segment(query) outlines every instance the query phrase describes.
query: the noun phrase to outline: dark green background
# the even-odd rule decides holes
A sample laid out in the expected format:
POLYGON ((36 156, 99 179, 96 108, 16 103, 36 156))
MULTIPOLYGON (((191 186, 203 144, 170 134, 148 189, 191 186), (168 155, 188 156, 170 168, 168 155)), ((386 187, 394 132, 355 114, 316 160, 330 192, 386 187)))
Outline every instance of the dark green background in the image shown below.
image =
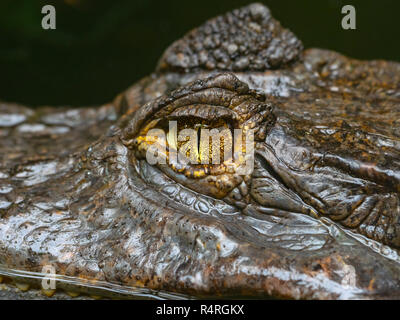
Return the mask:
MULTIPOLYGON (((172 42, 209 18, 247 4, 252 1, 228 0, 137 1, 85 0, 44 1, 38 0, 0 0, 0 100, 15 101, 30 105, 86 105, 99 104, 110 100, 118 93, 134 82, 152 71, 164 49, 172 42), (46 4, 54 4, 57 11, 57 30, 43 30, 41 26, 41 7, 46 4)), ((332 49, 359 59, 386 59, 400 61, 400 1, 373 0, 263 0, 276 18, 285 26, 289 28, 301 39, 306 47, 319 47, 332 49), (357 30, 342 30, 341 25, 341 7, 346 4, 355 5, 357 12, 357 30)))

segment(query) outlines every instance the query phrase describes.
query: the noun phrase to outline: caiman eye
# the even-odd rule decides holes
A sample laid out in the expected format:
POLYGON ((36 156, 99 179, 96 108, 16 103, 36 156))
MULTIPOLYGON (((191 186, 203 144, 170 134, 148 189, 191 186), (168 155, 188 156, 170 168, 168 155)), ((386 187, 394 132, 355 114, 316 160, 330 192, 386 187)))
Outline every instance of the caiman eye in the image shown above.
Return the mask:
POLYGON ((124 143, 133 150, 135 159, 146 160, 148 164, 156 166, 172 179, 196 191, 219 198, 223 197, 243 181, 244 176, 251 174, 254 163, 253 153, 254 139, 261 139, 265 138, 267 126, 275 119, 271 111, 272 107, 266 104, 258 94, 248 89, 247 85, 241 82, 231 74, 222 74, 203 80, 198 80, 142 107, 133 117, 130 124, 124 129, 124 143))

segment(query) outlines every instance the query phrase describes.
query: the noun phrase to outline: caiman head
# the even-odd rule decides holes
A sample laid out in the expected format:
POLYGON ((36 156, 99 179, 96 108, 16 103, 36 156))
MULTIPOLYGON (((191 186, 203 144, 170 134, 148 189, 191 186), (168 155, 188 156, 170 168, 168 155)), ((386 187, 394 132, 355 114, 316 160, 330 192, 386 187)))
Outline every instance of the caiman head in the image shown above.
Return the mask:
MULTIPOLYGON (((117 286, 142 294, 139 288, 201 296, 246 296, 304 298, 380 298, 400 296, 400 203, 400 132, 398 128, 400 111, 400 64, 382 61, 363 62, 349 59, 333 52, 315 49, 304 50, 300 41, 273 19, 268 9, 260 4, 252 4, 207 22, 170 46, 161 58, 156 71, 123 93, 111 104, 98 109, 97 120, 87 125, 85 119, 94 119, 82 110, 70 127, 73 131, 53 133, 51 142, 35 135, 25 148, 33 159, 4 156, 1 178, 7 183, 8 196, 3 196, 3 212, 0 222, 0 261, 9 269, 39 272, 45 264, 54 266, 62 287, 65 278, 113 289, 117 286), (32 146, 58 143, 58 147, 46 147, 45 158, 39 156, 32 146), (239 144, 239 152, 224 153, 228 146, 239 144), (179 150, 184 150, 185 162, 173 157, 179 150), (104 135, 96 131, 100 123, 108 128, 104 135), (235 155, 245 152, 242 161, 236 162, 235 155), (122 115, 115 123, 111 117, 122 115), (11 159, 19 159, 18 167, 11 159)), ((50 127, 66 123, 60 113, 47 111, 40 120, 50 127)), ((1 143, 4 151, 23 144, 21 136, 27 131, 14 129, 13 142, 1 143)), ((20 114, 29 113, 21 108, 20 114)))

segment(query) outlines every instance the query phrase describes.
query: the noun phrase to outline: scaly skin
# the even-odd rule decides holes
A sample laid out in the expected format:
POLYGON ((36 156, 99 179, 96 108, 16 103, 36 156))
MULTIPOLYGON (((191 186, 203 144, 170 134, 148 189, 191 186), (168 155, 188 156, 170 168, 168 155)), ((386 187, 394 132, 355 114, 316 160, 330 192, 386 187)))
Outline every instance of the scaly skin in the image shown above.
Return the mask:
POLYGON ((4 268, 40 272, 43 265, 53 265, 59 275, 74 277, 82 284, 121 285, 126 289, 143 288, 202 297, 231 296, 326 299, 369 298, 400 298, 400 259, 397 252, 400 247, 399 195, 400 189, 400 65, 392 62, 352 60, 334 52, 316 49, 303 50, 301 42, 289 31, 281 27, 264 6, 253 4, 209 21, 170 46, 161 59, 155 72, 121 94, 111 103, 98 108, 63 109, 45 108, 34 110, 6 103, 0 105, 0 261, 4 268), (224 171, 192 178, 193 168, 185 168, 186 176, 168 165, 151 166, 147 163, 137 138, 145 128, 169 117, 188 124, 195 113, 207 122, 223 117, 234 117, 233 126, 237 128, 255 127, 255 169, 245 177, 224 171))

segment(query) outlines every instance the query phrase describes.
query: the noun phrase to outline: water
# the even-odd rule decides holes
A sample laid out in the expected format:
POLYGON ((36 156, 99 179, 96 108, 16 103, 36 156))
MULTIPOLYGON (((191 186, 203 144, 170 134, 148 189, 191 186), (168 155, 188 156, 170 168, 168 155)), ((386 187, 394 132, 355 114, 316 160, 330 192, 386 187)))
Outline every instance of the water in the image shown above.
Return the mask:
MULTIPOLYGON (((86 281, 82 278, 59 275, 54 275, 54 279, 56 280, 56 288, 78 292, 93 295, 105 297, 131 299, 155 299, 159 300, 172 299, 176 300, 187 299, 193 298, 191 296, 173 293, 169 293, 164 291, 156 291, 144 288, 139 288, 123 286, 103 281, 95 281, 97 282, 86 281)), ((0 265, 0 275, 11 278, 17 282, 28 283, 36 287, 40 287, 42 280, 50 275, 45 273, 32 272, 23 270, 11 269, 4 265, 0 265)))

